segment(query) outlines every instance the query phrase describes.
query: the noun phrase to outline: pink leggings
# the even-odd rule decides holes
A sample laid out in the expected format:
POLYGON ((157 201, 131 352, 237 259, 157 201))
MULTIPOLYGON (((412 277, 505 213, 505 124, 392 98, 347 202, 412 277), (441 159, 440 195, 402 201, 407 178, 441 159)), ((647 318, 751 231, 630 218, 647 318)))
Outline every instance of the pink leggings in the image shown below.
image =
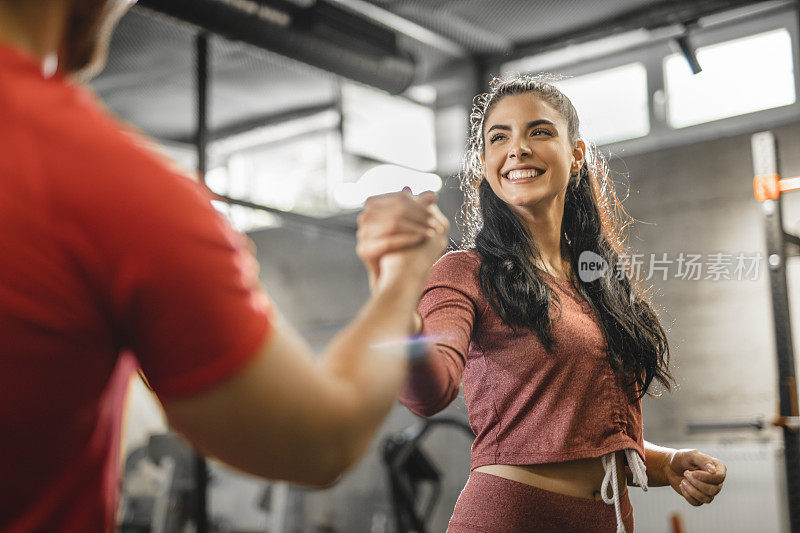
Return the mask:
MULTIPOLYGON (((482 472, 473 471, 459 497, 447 530, 448 533, 474 533, 546 532, 561 533, 613 533, 617 530, 614 506, 598 501, 559 494, 482 472)), ((633 510, 626 491, 620 497, 621 509, 626 533, 634 533, 633 510)))

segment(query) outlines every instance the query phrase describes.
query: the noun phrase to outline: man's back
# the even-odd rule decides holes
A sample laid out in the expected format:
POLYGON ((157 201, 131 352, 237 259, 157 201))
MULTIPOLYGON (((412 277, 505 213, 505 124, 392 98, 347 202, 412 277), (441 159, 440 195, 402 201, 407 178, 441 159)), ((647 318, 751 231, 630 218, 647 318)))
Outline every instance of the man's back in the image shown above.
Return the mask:
POLYGON ((244 270, 235 237, 217 218, 207 200, 190 180, 170 173, 156 158, 137 148, 84 92, 57 78, 44 79, 34 61, 9 48, 0 46, 0 222, 0 398, 0 504, 0 529, 96 531, 109 527, 116 495, 120 416, 127 386, 136 362, 127 350, 135 352, 159 394, 175 396, 195 392, 222 379, 245 362, 263 340, 268 328, 267 307, 255 289, 256 278, 244 270))
POLYGON ((413 333, 416 304, 429 268, 446 247, 449 225, 429 194, 414 199, 408 191, 369 200, 359 227, 367 238, 359 253, 371 273, 373 292, 361 310, 317 358, 287 323, 273 327, 272 312, 257 281, 255 261, 198 187, 134 141, 83 92, 59 78, 44 79, 39 66, 50 54, 59 53, 59 69, 69 76, 80 73, 104 55, 108 33, 130 2, 123 0, 30 1, 0 0, 0 43, 11 43, 31 57, 0 44, 0 340, 0 532, 110 530, 118 484, 117 453, 121 412, 126 384, 136 361, 142 367, 173 427, 206 453, 252 474, 320 486, 330 485, 365 452, 400 390, 408 369, 406 346, 397 340, 413 333))

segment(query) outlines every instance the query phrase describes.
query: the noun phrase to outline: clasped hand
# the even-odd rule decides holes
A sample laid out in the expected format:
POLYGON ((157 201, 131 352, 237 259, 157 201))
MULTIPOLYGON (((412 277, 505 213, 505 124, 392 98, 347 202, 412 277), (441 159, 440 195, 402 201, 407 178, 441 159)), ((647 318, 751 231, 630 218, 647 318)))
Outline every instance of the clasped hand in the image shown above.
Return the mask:
POLYGON ((368 199, 358 221, 357 244, 356 251, 368 270, 371 289, 403 277, 423 284, 431 266, 445 250, 448 242, 449 222, 436 205, 437 196, 433 193, 424 193, 415 198, 408 189, 401 192, 375 196, 368 199))

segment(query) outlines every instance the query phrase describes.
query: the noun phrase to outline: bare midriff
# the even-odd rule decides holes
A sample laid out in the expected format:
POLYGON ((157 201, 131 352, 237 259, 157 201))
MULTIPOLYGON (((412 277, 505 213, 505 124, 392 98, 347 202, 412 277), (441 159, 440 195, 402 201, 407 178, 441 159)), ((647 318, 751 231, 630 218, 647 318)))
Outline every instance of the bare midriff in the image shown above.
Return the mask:
MULTIPOLYGON (((536 487, 548 491, 575 497, 597 500, 602 500, 601 487, 605 472, 600 458, 590 458, 564 462, 533 465, 503 465, 497 464, 478 467, 474 471, 482 472, 536 487)), ((616 455, 616 461, 620 495, 625 494, 626 486, 625 455, 623 451, 618 451, 616 455)), ((611 492, 610 487, 608 491, 610 497, 611 492)))

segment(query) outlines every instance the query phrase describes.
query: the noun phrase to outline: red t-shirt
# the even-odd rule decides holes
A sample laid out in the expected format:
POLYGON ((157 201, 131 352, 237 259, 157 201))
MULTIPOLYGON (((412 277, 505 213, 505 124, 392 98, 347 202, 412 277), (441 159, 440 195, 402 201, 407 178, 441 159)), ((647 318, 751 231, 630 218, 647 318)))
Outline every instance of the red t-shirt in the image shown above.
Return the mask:
POLYGON ((158 395, 170 397, 195 393, 224 380, 254 355, 270 329, 270 307, 258 286, 253 257, 244 251, 243 242, 215 212, 208 198, 194 182, 168 169, 159 158, 132 141, 130 132, 108 117, 89 92, 58 77, 44 78, 37 63, 18 51, 0 45, 0 532, 47 531, 93 532, 111 528, 119 484, 118 462, 119 426, 129 378, 138 361, 158 395))

